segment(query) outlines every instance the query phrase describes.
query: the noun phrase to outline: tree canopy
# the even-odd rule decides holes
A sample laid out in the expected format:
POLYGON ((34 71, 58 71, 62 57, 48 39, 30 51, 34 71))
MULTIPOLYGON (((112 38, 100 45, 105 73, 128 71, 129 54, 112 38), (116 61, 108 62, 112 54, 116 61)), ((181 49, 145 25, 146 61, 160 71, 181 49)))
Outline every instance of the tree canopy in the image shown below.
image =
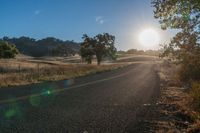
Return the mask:
POLYGON ((200 80, 200 61, 199 63, 200 55, 200 1, 198 0, 152 0, 152 4, 155 10, 154 9, 154 14, 155 18, 159 20, 162 29, 164 30, 168 28, 174 29, 178 29, 178 33, 174 36, 169 44, 165 45, 164 46, 164 51, 162 55, 160 56, 167 56, 172 55, 173 57, 174 58, 179 60, 182 65, 182 69, 181 74, 182 80, 183 80, 187 81, 192 79, 196 80, 200 80))
POLYGON ((23 54, 35 57, 48 56, 70 56, 75 54, 79 52, 80 46, 80 44, 76 42, 72 41, 65 41, 52 37, 48 37, 43 39, 37 40, 32 38, 26 37, 12 38, 6 37, 4 37, 1 39, 0 40, 8 42, 16 45, 17 49, 23 54))
POLYGON ((116 59, 116 54, 117 50, 114 45, 115 41, 115 37, 114 36, 107 33, 102 33, 104 34, 99 34, 94 37, 89 37, 88 35, 84 34, 82 38, 84 39, 83 43, 81 45, 80 53, 83 59, 84 59, 89 63, 93 62, 92 61, 92 58, 95 54, 97 60, 98 66, 101 63, 102 59, 106 57, 112 59, 116 59))

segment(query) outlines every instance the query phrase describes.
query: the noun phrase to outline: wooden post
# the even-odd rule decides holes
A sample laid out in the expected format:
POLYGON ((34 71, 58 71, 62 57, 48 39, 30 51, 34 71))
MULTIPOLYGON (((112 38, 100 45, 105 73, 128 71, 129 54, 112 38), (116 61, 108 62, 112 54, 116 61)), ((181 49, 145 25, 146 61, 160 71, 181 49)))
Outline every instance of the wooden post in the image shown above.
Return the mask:
POLYGON ((39 62, 37 65, 38 76, 38 80, 39 80, 40 74, 39 64, 40 66, 39 62))
POLYGON ((18 67, 18 72, 21 73, 21 66, 19 62, 18 67))

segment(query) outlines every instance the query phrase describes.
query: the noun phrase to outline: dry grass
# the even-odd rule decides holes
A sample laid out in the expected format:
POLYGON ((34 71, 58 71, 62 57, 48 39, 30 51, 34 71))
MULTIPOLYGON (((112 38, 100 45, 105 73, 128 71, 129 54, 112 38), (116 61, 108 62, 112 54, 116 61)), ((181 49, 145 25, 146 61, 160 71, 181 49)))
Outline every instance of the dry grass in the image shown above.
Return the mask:
POLYGON ((119 68, 124 66, 128 64, 110 64, 97 66, 97 65, 77 64, 68 64, 61 62, 62 63, 56 62, 51 62, 40 60, 35 61, 29 60, 20 60, 12 59, 10 60, 0 60, 0 87, 22 85, 44 81, 53 81, 67 79, 74 78, 90 74, 99 73, 97 72, 107 71, 119 68))
POLYGON ((164 59, 163 63, 160 64, 160 70, 158 72, 159 76, 162 81, 166 82, 168 86, 181 86, 180 79, 179 81, 179 76, 177 72, 179 70, 180 66, 175 64, 173 64, 165 60, 164 59))
POLYGON ((192 105, 195 109, 196 110, 199 112, 200 112, 200 81, 195 81, 193 82, 192 83, 192 87, 189 94, 190 94, 190 96, 192 99, 192 104, 191 102, 192 105))
POLYGON ((197 121, 196 123, 191 126, 192 127, 188 129, 188 133, 199 133, 200 131, 200 121, 197 121))
POLYGON ((185 86, 180 80, 178 73, 180 69, 180 66, 175 64, 165 61, 161 64, 160 65, 159 69, 159 74, 161 81, 161 97, 159 102, 162 103, 162 106, 158 107, 161 110, 159 111, 163 118, 159 118, 160 120, 161 121, 167 123, 163 125, 158 126, 160 127, 157 132, 159 133, 166 132, 186 132, 193 133, 200 132, 199 112, 194 110, 193 105, 199 105, 200 99, 200 86, 199 82, 194 82, 192 86, 193 86, 192 89, 188 89, 188 86, 185 86), (162 130, 163 127, 167 127, 166 130, 162 130))

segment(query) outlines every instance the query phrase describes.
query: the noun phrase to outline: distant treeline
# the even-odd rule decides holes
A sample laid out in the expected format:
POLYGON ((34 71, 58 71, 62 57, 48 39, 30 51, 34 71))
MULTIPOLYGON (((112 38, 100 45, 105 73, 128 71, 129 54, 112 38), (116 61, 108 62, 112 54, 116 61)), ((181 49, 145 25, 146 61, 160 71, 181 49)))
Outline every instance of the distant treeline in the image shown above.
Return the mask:
POLYGON ((159 50, 147 50, 143 51, 145 50, 130 49, 126 51, 118 51, 118 54, 131 54, 142 55, 146 55, 159 56, 159 55, 161 51, 159 50))
POLYGON ((21 54, 27 55, 35 57, 48 56, 70 56, 79 53, 80 45, 81 44, 73 41, 65 41, 51 37, 43 38, 45 39, 38 40, 31 38, 27 37, 11 38, 7 37, 3 37, 0 41, 4 41, 9 43, 10 44, 14 44, 21 54))

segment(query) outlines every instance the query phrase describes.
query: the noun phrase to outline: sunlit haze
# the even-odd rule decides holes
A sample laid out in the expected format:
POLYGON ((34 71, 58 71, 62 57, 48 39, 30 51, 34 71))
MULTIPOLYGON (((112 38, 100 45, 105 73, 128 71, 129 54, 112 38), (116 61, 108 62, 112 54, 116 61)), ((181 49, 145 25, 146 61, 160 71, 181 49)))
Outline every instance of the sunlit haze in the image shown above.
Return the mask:
POLYGON ((144 30, 140 33, 138 38, 141 45, 143 45, 145 47, 150 49, 155 47, 155 48, 159 45, 159 41, 160 39, 158 34, 155 30, 151 29, 146 29, 144 30))
MULTIPOLYGON (((154 49, 158 48, 158 45, 151 45, 153 44, 146 45, 142 45, 140 40, 138 42, 138 35, 146 29, 150 27, 156 31, 159 36, 159 43, 164 43, 169 41, 174 32, 170 31, 162 31, 158 22, 154 18, 153 13, 153 9, 151 6, 151 0, 125 0, 127 1, 119 0, 81 0, 77 1, 71 0, 26 0, 20 0, 20 2, 16 0, 0 0, 0 17, 1 15, 0 30, 1 28, 0 39, 4 36, 13 37, 27 36, 32 38, 39 39, 47 37, 55 37, 64 40, 73 40, 78 42, 82 42, 82 35, 85 33, 91 36, 93 36, 97 34, 106 32, 115 35, 116 39, 116 46, 118 50, 125 50, 133 48, 144 49, 154 49)), ((145 39, 144 39, 143 41, 149 41, 145 39)))
POLYGON ((170 132, 174 131, 179 132, 189 132, 193 133, 200 132, 200 36, 200 0, 0 0, 0 114, 0 133, 98 133, 129 133, 170 132))

